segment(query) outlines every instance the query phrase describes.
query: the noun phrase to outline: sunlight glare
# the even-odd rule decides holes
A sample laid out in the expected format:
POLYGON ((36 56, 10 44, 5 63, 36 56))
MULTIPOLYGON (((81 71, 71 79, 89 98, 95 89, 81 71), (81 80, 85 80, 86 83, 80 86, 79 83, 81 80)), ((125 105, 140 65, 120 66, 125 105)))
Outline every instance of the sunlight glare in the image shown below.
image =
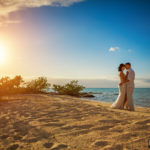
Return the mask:
POLYGON ((5 49, 3 45, 0 45, 0 64, 4 63, 5 59, 5 49))

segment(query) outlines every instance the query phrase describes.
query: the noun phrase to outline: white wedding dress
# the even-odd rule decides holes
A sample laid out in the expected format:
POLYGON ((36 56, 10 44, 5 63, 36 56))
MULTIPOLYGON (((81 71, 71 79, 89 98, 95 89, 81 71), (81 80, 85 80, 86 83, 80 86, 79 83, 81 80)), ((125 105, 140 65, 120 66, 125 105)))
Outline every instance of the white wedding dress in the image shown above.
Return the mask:
MULTIPOLYGON (((118 86, 119 90, 119 94, 117 99, 116 100, 111 106, 111 108, 118 109, 123 109, 124 107, 124 102, 126 94, 126 83, 123 84, 118 86)), ((118 73, 120 79, 120 83, 122 83, 124 79, 123 77, 122 79, 121 72, 118 73)), ((123 73, 124 77, 125 77, 125 76, 123 73)))

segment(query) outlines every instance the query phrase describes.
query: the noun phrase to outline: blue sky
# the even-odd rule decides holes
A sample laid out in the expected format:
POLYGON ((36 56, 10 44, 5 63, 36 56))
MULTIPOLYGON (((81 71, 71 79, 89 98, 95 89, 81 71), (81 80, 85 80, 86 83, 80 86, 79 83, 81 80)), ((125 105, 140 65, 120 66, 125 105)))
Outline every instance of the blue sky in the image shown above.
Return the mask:
POLYGON ((9 63, 3 65, 1 71, 3 75, 10 75, 21 74, 26 77, 39 76, 46 76, 50 78, 69 79, 81 79, 89 87, 114 87, 117 86, 117 68, 120 63, 131 62, 136 74, 136 83, 137 87, 149 87, 150 71, 149 67, 150 65, 150 0, 85 0, 84 1, 67 5, 67 7, 59 6, 43 6, 36 8, 27 8, 23 10, 16 10, 15 12, 9 13, 9 17, 6 18, 13 22, 0 27, 1 34, 0 39, 2 42, 7 44, 11 52, 11 57, 9 63), (13 62, 14 64, 13 68, 9 66, 13 62), (108 82, 107 86, 104 81, 108 82))

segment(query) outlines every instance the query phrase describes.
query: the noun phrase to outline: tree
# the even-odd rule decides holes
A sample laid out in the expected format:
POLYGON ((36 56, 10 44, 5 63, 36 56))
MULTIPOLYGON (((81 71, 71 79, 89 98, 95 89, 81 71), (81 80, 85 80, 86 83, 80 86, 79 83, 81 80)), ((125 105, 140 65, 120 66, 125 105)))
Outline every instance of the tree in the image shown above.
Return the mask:
POLYGON ((48 90, 49 89, 51 84, 48 83, 47 78, 43 77, 38 77, 40 78, 31 81, 26 84, 27 90, 31 92, 43 92, 44 90, 48 90))
POLYGON ((79 96, 81 91, 85 88, 84 86, 80 85, 79 85, 77 80, 75 80, 71 81, 71 82, 61 86, 62 85, 55 85, 54 83, 53 88, 53 90, 60 94, 64 94, 74 96, 79 96))
POLYGON ((24 82, 23 78, 19 75, 15 77, 12 79, 13 86, 16 88, 19 88, 22 83, 24 83, 24 82))
POLYGON ((2 77, 0 80, 0 94, 4 94, 15 93, 19 92, 21 89, 21 87, 20 87, 23 82, 24 82, 21 76, 19 75, 17 76, 12 79, 10 77, 6 76, 7 77, 2 77))
POLYGON ((2 92, 6 91, 7 92, 13 88, 13 85, 11 84, 11 80, 7 75, 6 77, 2 77, 0 80, 0 91, 2 92))

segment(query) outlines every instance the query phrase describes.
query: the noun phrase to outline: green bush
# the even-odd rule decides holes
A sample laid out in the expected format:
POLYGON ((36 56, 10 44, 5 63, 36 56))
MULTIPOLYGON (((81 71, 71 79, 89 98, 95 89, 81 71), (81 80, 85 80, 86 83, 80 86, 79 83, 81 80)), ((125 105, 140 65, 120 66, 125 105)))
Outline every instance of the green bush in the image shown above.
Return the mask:
POLYGON ((19 88, 24 82, 23 78, 19 75, 17 76, 16 76, 12 79, 12 83, 14 87, 15 88, 19 88))
POLYGON ((15 77, 11 79, 10 77, 6 76, 7 77, 2 77, 0 80, 0 95, 10 94, 14 93, 13 94, 18 92, 19 91, 23 91, 22 88, 22 86, 24 82, 21 76, 19 75, 17 76, 15 76, 15 77))
POLYGON ((67 95, 76 96, 80 96, 80 93, 85 87, 81 85, 79 85, 77 80, 75 80, 71 81, 71 82, 61 86, 62 85, 55 85, 54 83, 53 88, 53 90, 57 92, 59 94, 67 95))
POLYGON ((49 89, 51 85, 51 84, 48 83, 47 78, 43 77, 38 77, 40 78, 31 81, 27 83, 26 84, 27 91, 32 92, 43 92, 49 89))

